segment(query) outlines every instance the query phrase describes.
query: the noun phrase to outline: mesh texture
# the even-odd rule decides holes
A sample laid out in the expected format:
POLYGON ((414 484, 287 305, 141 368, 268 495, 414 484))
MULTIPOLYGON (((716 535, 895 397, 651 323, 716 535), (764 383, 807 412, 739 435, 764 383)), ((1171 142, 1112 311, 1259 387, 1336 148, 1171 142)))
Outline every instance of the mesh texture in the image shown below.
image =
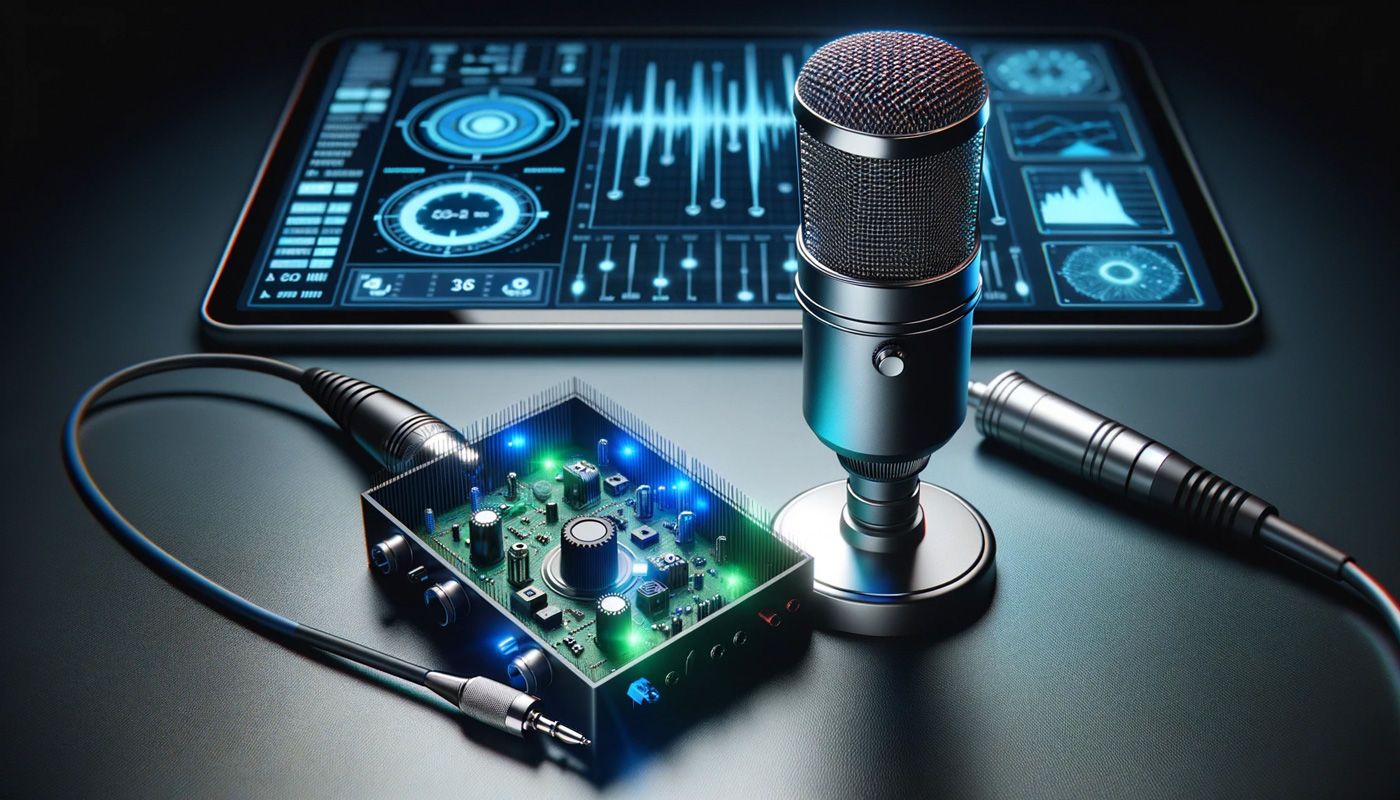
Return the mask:
POLYGON ((799 156, 803 245, 817 262, 839 274, 874 282, 914 281, 934 278, 954 270, 971 256, 977 244, 979 194, 984 131, 949 151, 922 158, 878 159, 850 154, 820 142, 799 127, 799 156))
POLYGON ((818 49, 803 66, 795 86, 803 102, 820 116, 840 126, 863 133, 886 136, 911 135, 935 131, 963 120, 978 110, 987 96, 987 82, 980 68, 964 51, 946 41, 923 34, 893 31, 878 31, 851 35, 833 41, 818 49))

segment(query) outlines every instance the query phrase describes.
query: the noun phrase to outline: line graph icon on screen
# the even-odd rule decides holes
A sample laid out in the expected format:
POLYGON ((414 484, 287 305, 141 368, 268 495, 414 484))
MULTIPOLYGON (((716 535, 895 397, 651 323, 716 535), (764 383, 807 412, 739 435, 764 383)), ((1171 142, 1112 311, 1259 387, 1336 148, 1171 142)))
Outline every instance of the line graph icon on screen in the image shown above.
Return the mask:
POLYGON ((1142 160, 1142 148, 1122 106, 1115 104, 1083 108, 1053 108, 1002 105, 999 109, 1005 141, 1009 155, 1015 160, 1086 160, 1103 161, 1142 160))

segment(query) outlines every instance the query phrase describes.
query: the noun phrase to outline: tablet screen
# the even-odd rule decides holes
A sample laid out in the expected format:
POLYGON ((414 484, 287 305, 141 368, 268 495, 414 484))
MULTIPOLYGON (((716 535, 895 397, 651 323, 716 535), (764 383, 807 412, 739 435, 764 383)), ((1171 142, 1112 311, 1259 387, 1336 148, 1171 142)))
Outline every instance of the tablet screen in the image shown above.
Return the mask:
MULTIPOLYGON (((261 229, 244 231, 242 277, 233 306, 247 319, 428 320, 540 322, 742 320, 796 323, 798 184, 791 92, 797 72, 823 38, 444 36, 345 37, 321 49, 279 143, 281 170, 266 173, 253 203, 263 203, 261 229)), ((1212 215, 1131 47, 1111 38, 947 35, 982 65, 993 93, 980 206, 983 294, 976 321, 1111 321, 1219 319, 1245 289, 1212 215)))

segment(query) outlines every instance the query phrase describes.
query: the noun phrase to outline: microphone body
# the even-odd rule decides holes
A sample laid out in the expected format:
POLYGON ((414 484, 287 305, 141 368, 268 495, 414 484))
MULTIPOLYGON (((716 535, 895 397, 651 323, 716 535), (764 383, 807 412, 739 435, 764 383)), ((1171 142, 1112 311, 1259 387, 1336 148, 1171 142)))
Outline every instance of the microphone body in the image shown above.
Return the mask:
POLYGON ((990 526, 976 509, 952 492, 919 480, 931 454, 955 433, 965 419, 973 313, 980 296, 978 205, 988 98, 986 76, 965 52, 936 37, 906 32, 872 32, 843 37, 817 49, 804 65, 793 88, 801 187, 796 296, 803 310, 804 417, 818 438, 835 453, 848 478, 816 486, 790 500, 774 519, 774 531, 814 557, 813 614, 821 626, 861 635, 896 636, 958 626, 987 609, 995 582, 995 542, 990 526))
MULTIPOLYGON (((803 311, 804 417, 818 438, 836 453, 851 479, 846 525, 876 538, 921 532, 918 475, 931 455, 964 423, 974 307, 981 296, 978 204, 989 89, 980 68, 963 51, 935 37, 903 32, 872 32, 843 37, 819 49, 804 66, 794 88, 794 113, 797 121, 802 221, 796 240, 800 257, 795 293, 803 311)), ((867 536, 852 536, 858 547, 887 549, 867 536)))

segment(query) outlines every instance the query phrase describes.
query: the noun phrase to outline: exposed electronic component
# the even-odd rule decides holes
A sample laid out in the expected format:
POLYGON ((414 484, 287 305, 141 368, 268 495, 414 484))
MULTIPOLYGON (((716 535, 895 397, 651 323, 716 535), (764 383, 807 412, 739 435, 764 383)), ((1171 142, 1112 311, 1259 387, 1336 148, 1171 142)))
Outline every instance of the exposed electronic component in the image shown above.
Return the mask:
POLYGON ((646 616, 654 616, 665 612, 667 603, 667 591, 665 585, 661 582, 649 580, 642 583, 636 590, 637 606, 646 616))
POLYGON ((625 597, 615 594, 606 594, 598 599, 596 607, 596 618, 597 622, 596 639, 600 648, 607 652, 617 653, 627 648, 632 634, 631 608, 625 597))
POLYGON ((553 491, 553 486, 549 481, 543 480, 537 480, 532 485, 531 490, 534 497, 538 502, 545 502, 551 499, 553 491))
POLYGON ((696 606, 697 610, 696 612, 697 622, 704 619, 710 615, 717 611, 725 605, 725 599, 718 593, 708 599, 700 601, 696 606))
POLYGON ((469 523, 470 529, 470 555, 473 563, 485 565, 499 562, 503 556, 503 547, 501 515, 490 509, 483 509, 471 515, 469 523))
POLYGON ((694 542, 694 515, 692 511, 681 511, 676 520, 675 533, 675 539, 678 544, 690 544, 694 542))
POLYGON ((688 580, 688 562, 678 556, 670 553, 648 558, 647 580, 659 582, 666 586, 668 590, 676 590, 684 587, 688 580))
POLYGON ((435 520, 433 510, 427 507, 424 511, 424 528, 427 535, 432 536, 435 532, 435 520))
POLYGON ((643 525, 630 533, 631 541, 640 548, 648 548, 656 544, 659 540, 659 534, 653 529, 647 526, 643 525))
POLYGON ((609 495, 616 497, 624 494, 630 489, 630 481, 618 472, 608 477, 604 482, 604 486, 609 495))
POLYGON ((628 686, 627 695, 636 705, 644 705, 658 702, 660 698, 659 690, 646 678, 639 678, 628 686))
POLYGON ((728 557, 728 536, 721 535, 714 538, 714 550, 715 562, 720 565, 727 563, 728 557))
POLYGON ((518 616, 527 618, 547 605, 548 595, 541 589, 534 586, 525 586, 511 595, 511 606, 518 616))
POLYGON ((649 485, 643 484, 637 487, 635 494, 635 514, 637 519, 642 520, 650 519, 654 514, 652 489, 649 485))
POLYGON ((512 501, 518 499, 519 490, 517 473, 513 472, 507 473, 505 498, 512 501))
MULTIPOLYGON (((482 458, 475 472, 465 473, 450 459, 401 475, 365 494, 366 528, 373 566, 388 565, 387 587, 400 592, 407 583, 417 604, 427 601, 424 591, 455 576, 470 597, 472 615, 464 620, 456 603, 457 625, 471 642, 495 643, 503 636, 541 646, 556 675, 570 674, 569 685, 550 689, 581 709, 590 709, 594 741, 617 743, 627 720, 614 712, 629 705, 628 683, 645 674, 660 688, 669 670, 683 683, 706 674, 716 635, 729 647, 735 630, 742 626, 751 636, 742 656, 761 675, 768 658, 787 646, 788 624, 774 636, 755 637, 751 613, 732 624, 705 618, 718 612, 718 579, 703 573, 717 564, 713 540, 721 535, 745 546, 729 549, 722 577, 743 578, 734 603, 778 609, 812 584, 805 557, 754 524, 737 492, 699 465, 679 462, 678 449, 627 428, 590 401, 576 396, 535 405, 521 418, 470 444, 482 458), (475 553, 492 538, 472 529, 468 491, 478 485, 476 514, 508 537, 486 561, 475 553), (669 513, 658 510, 655 490, 663 478, 675 505, 669 513), (601 436, 613 443, 605 466, 593 462, 593 446, 601 436), (436 514, 436 536, 423 535, 422 519, 428 504, 436 514), (516 500, 507 500, 507 475, 516 470, 516 500), (391 564, 387 540, 397 536, 400 544, 391 564), (400 577, 421 564, 420 583, 400 577), (509 447, 516 438, 533 443, 530 450, 509 447), (447 535, 452 522, 459 523, 460 542, 447 535), (690 649, 698 666, 681 669, 690 649)), ((436 597, 427 608, 441 622, 447 611, 436 597)))
POLYGON ((597 466, 601 468, 607 466, 609 462, 609 441, 605 438, 600 438, 597 443, 597 466))
POLYGON ((545 630, 553 630, 562 626, 563 622, 563 611, 557 607, 551 605, 548 605, 534 612, 534 617, 540 626, 545 630))
POLYGON ((560 547, 559 576, 571 588, 583 593, 603 591, 617 583, 619 568, 618 545, 614 524, 608 518, 593 516, 578 516, 565 523, 562 529, 560 547))
POLYGON ((471 511, 474 513, 480 509, 482 493, 480 488, 476 486, 472 486, 470 490, 470 503, 471 511))
POLYGON ((584 509, 597 502, 600 497, 600 473, 595 466, 583 460, 579 460, 565 466, 563 471, 564 501, 575 509, 584 509))
POLYGON ((458 523, 454 523, 451 527, 452 538, 455 543, 461 543, 461 525, 458 523))
POLYGON ((508 582, 514 588, 518 589, 527 585, 533 581, 530 575, 530 559, 529 546, 523 542, 516 542, 511 545, 507 552, 508 562, 508 582))
POLYGON ((671 504, 670 493, 665 485, 659 485, 654 488, 654 498, 655 506, 663 511, 671 510, 671 504))

